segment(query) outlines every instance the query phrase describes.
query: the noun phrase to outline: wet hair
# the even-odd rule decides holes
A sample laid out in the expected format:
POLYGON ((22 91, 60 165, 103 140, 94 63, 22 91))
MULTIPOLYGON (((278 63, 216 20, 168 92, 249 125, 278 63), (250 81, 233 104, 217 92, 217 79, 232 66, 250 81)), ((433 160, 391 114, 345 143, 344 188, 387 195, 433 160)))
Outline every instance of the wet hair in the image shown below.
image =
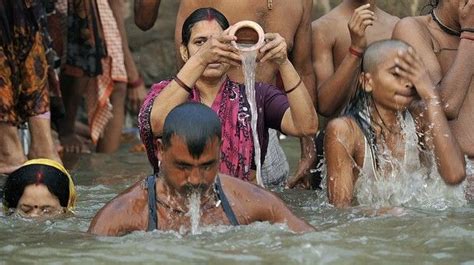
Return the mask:
POLYGON ((206 8, 201 8, 197 9, 188 16, 184 22, 182 28, 182 44, 187 45, 190 39, 192 29, 195 24, 201 21, 207 20, 208 21, 214 20, 220 25, 223 30, 227 29, 229 27, 229 23, 226 17, 222 13, 217 10, 213 8, 208 7, 206 8))
MULTIPOLYGON (((372 123, 371 108, 375 108, 378 113, 378 111, 373 103, 372 93, 364 91, 364 84, 359 81, 359 78, 356 78, 353 86, 355 86, 355 93, 348 105, 344 110, 343 114, 353 118, 360 128, 367 140, 373 154, 377 153, 377 144, 374 126, 372 123)), ((385 61, 389 54, 386 50, 400 49, 404 50, 411 46, 401 40, 382 40, 373 43, 367 47, 363 55, 362 61, 357 73, 357 77, 364 73, 373 73, 381 63, 385 61)), ((379 163, 376 154, 375 159, 376 167, 379 163)))
POLYGON ((169 113, 164 122, 162 138, 162 143, 165 150, 171 146, 171 140, 172 136, 178 136, 185 140, 190 154, 195 158, 199 158, 208 142, 216 137, 221 141, 221 123, 219 118, 215 112, 212 109, 201 103, 193 102, 186 102, 176 107, 169 113))
POLYGON ((38 184, 44 184, 52 194, 58 198, 59 202, 62 207, 68 207, 68 203, 70 195, 69 180, 68 176, 60 170, 51 166, 39 164, 32 164, 23 166, 10 174, 7 178, 4 186, 3 197, 3 203, 6 208, 17 208, 19 200, 22 197, 25 187, 32 184, 40 185, 38 184))

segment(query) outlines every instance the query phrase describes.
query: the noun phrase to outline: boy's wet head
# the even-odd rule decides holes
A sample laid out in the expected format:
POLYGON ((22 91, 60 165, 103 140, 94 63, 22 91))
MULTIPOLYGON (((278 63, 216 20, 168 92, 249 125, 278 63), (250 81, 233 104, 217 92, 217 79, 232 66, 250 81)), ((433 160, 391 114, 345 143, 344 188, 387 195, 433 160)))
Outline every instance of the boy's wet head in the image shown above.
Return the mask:
POLYGON ((375 42, 368 46, 364 53, 362 64, 362 72, 369 73, 373 73, 381 63, 388 59, 392 52, 393 51, 397 51, 401 50, 404 51, 408 49, 409 45, 402 41, 396 40, 384 40, 375 42))

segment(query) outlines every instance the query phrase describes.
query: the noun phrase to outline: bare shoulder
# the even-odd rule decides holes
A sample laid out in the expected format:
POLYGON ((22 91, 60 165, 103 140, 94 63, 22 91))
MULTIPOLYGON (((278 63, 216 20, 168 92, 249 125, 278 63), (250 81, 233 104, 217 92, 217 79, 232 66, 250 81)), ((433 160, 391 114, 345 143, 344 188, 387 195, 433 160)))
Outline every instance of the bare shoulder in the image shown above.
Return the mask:
POLYGON ((391 14, 386 12, 386 11, 380 9, 380 19, 384 19, 382 20, 387 24, 392 26, 392 28, 394 27, 396 23, 400 20, 400 18, 391 14))
POLYGON ((224 174, 219 175, 221 182, 222 186, 227 195, 237 200, 247 199, 251 198, 256 199, 261 198, 259 199, 265 198, 269 196, 274 196, 274 194, 260 187, 249 182, 244 181, 224 174))
POLYGON ((355 121, 350 117, 346 116, 342 116, 331 120, 328 124, 326 128, 326 134, 330 134, 345 135, 347 136, 352 135, 357 132, 358 128, 358 126, 355 121))
POLYGON ((147 193, 144 186, 144 181, 142 179, 118 195, 101 208, 93 219, 89 228, 89 232, 100 235, 118 235, 137 230, 142 227, 145 228, 147 220, 146 217, 148 202, 147 193))
POLYGON ((416 17, 406 17, 399 20, 395 25, 393 32, 392 38, 407 41, 414 38, 424 38, 422 39, 430 38, 430 33, 427 26, 427 21, 426 16, 418 16, 416 17))

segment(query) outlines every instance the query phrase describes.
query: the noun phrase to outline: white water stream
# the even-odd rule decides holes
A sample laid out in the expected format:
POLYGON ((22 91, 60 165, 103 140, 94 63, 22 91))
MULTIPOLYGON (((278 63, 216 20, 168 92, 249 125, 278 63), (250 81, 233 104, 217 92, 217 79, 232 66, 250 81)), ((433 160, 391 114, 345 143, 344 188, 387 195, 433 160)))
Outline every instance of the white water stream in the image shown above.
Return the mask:
POLYGON ((191 226, 191 234, 193 235, 200 234, 199 223, 200 225, 201 211, 200 207, 201 205, 201 193, 196 191, 190 194, 188 198, 188 207, 189 209, 187 214, 190 218, 191 226))
MULTIPOLYGON (((256 63, 257 51, 255 50, 253 51, 241 51, 240 54, 242 61, 243 70, 245 81, 245 89, 247 98, 250 106, 251 116, 251 126, 254 145, 254 159, 256 167, 256 176, 257 184, 264 187, 264 184, 261 175, 261 152, 260 145, 258 137, 257 126, 258 112, 256 104, 255 83, 255 75, 256 63)), ((238 45, 244 47, 248 45, 243 44, 238 45)), ((247 46, 254 46, 251 44, 247 46)))

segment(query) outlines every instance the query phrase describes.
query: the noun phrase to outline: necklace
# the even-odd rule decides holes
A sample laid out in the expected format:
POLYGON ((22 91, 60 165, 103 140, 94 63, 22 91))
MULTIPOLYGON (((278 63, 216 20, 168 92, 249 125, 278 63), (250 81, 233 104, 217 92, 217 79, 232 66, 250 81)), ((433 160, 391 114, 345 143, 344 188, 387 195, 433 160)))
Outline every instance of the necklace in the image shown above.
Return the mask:
POLYGON ((436 14, 434 8, 431 13, 431 15, 433 19, 446 34, 447 32, 447 34, 459 37, 461 34, 461 32, 453 29, 447 26, 441 22, 441 21, 436 14))

